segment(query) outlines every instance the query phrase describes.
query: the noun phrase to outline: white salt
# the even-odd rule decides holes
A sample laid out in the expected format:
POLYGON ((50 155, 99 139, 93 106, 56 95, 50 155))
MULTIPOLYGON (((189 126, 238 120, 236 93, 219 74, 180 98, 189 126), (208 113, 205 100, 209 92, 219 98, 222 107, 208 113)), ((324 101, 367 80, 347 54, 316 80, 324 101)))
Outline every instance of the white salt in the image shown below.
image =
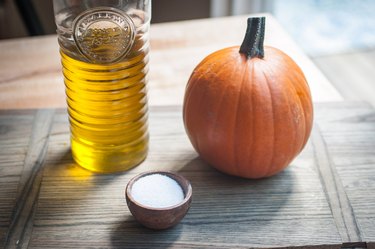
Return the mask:
POLYGON ((131 194, 134 200, 139 203, 145 206, 159 208, 163 208, 173 206, 182 202, 184 198, 183 190, 179 184, 172 178, 162 174, 151 174, 142 177, 137 180, 133 185, 131 190, 131 194))

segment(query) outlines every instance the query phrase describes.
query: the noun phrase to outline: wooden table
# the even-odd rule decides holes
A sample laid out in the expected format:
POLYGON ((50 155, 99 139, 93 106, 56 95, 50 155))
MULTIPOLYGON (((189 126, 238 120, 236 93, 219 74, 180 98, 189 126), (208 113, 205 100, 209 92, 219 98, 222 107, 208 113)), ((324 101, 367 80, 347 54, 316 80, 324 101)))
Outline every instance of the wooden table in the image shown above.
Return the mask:
MULTIPOLYGON (((216 50, 229 46, 240 45, 243 40, 247 16, 220 18, 212 20, 202 20, 160 24, 153 25, 151 29, 151 50, 149 96, 151 105, 181 105, 185 86, 190 75, 195 66, 206 56, 216 50)), ((42 37, 0 41, 0 109, 29 108, 65 108, 65 95, 61 69, 58 45, 56 36, 47 36, 42 37)), ((313 97, 315 102, 343 100, 342 98, 325 77, 290 38, 272 16, 267 16, 266 40, 265 44, 279 48, 287 53, 302 67, 310 84, 313 97)))
POLYGON ((309 142, 304 150, 287 169, 275 176, 264 180, 246 180, 224 175, 212 169, 199 158, 188 141, 181 119, 181 106, 185 84, 193 68, 203 57, 217 49, 238 44, 242 41, 246 20, 244 16, 153 25, 151 31, 152 47, 149 91, 150 101, 150 152, 146 161, 136 168, 121 174, 97 175, 80 168, 72 161, 69 144, 69 131, 56 37, 52 36, 0 41, 0 109, 0 162, 0 247, 11 248, 189 248, 309 247, 320 248, 361 247, 375 248, 375 120, 375 112, 369 105, 362 103, 344 103, 342 98, 321 73, 299 49, 272 17, 267 15, 266 44, 280 48, 292 56, 304 70, 310 84, 315 105, 315 126, 309 142), (155 231, 144 228, 135 221, 128 210, 124 198, 124 189, 130 178, 141 172, 157 169, 176 171, 188 178, 193 185, 193 202, 188 214, 176 227, 163 231, 155 231))

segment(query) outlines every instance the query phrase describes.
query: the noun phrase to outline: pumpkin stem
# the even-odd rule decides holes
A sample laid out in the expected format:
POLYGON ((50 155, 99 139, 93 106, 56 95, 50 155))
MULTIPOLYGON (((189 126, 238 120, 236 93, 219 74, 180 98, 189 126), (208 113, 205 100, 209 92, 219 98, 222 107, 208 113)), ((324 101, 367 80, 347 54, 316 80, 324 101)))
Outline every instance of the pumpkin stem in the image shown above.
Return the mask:
POLYGON ((239 52, 246 55, 248 58, 252 58, 256 57, 259 58, 263 58, 264 56, 264 48, 263 46, 265 30, 265 17, 254 17, 252 18, 248 18, 247 23, 247 28, 246 32, 245 37, 240 48, 239 52))

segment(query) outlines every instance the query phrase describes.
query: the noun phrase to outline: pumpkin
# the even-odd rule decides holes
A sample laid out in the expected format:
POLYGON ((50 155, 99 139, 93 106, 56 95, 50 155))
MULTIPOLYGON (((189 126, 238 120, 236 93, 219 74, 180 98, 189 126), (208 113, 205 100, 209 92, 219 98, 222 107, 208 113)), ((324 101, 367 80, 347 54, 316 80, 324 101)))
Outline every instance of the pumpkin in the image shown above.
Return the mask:
POLYGON ((247 31, 242 45, 222 49, 207 56, 193 71, 186 86, 183 107, 183 119, 186 132, 193 146, 202 159, 217 169, 227 174, 248 178, 262 178, 274 175, 288 166, 304 147, 309 137, 312 128, 313 114, 312 100, 308 84, 303 73, 299 67, 288 55, 273 47, 263 46, 265 23, 265 17, 248 18, 247 31))

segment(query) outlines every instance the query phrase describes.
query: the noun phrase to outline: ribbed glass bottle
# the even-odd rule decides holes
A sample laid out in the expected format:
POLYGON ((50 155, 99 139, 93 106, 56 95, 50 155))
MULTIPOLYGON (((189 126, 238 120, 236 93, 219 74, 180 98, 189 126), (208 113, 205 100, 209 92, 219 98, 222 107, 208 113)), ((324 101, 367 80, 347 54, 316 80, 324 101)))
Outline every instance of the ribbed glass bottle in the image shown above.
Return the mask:
MULTIPOLYGON (((69 116, 71 135, 71 147, 74 160, 83 167, 96 172, 116 172, 126 170, 137 165, 145 159, 148 149, 148 121, 147 92, 146 88, 149 56, 149 45, 148 32, 149 22, 137 27, 132 45, 126 55, 115 62, 107 63, 90 62, 79 50, 69 35, 64 34, 64 29, 60 29, 59 39, 69 116)), ((100 36, 104 34, 115 38, 119 36, 110 32, 117 32, 113 27, 103 30, 92 30, 98 34, 89 34, 88 38, 103 42, 100 36)), ((96 45, 91 40, 85 41, 83 36, 81 43, 96 45)), ((107 52, 98 51, 100 57, 107 52)), ((92 48, 85 46, 86 51, 92 48)), ((111 53, 116 50, 111 49, 111 53)))

